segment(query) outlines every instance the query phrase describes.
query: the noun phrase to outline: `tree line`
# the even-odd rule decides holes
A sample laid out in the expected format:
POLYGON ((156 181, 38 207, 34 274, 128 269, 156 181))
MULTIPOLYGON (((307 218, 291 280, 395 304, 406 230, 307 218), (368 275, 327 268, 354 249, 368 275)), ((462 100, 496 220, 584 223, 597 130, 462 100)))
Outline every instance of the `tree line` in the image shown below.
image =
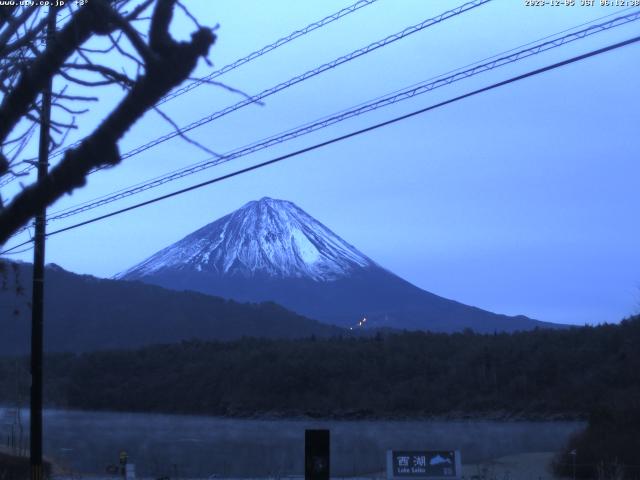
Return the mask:
MULTIPOLYGON (((640 434, 640 315, 617 324, 556 330, 539 330, 513 333, 477 334, 469 331, 453 334, 416 332, 382 333, 367 337, 306 338, 302 340, 245 338, 230 342, 187 341, 132 350, 118 350, 76 354, 47 354, 45 364, 45 397, 47 405, 77 409, 222 415, 240 417, 255 416, 353 418, 453 417, 554 419, 573 418, 590 419, 586 430, 574 438, 556 460, 555 469, 570 476, 573 459, 569 452, 577 449, 577 476, 592 477, 600 460, 602 469, 617 462, 633 464, 640 434)), ((7 357, 0 359, 0 403, 13 403, 18 398, 28 398, 28 359, 7 357)))
MULTIPOLYGON (((593 411, 618 399, 640 398, 640 317, 633 317, 618 324, 557 330, 539 330, 515 333, 477 334, 470 331, 454 334, 414 332, 390 333, 361 338, 337 337, 326 339, 311 337, 299 340, 245 338, 230 342, 187 341, 132 350, 117 350, 78 354, 51 354, 46 357, 46 397, 49 405, 73 408, 243 416, 252 415, 303 415, 333 417, 360 416, 383 417, 481 414, 586 417, 593 411)), ((24 375, 27 359, 5 358, 0 361, 0 401, 6 403, 19 394, 15 375, 24 375)))

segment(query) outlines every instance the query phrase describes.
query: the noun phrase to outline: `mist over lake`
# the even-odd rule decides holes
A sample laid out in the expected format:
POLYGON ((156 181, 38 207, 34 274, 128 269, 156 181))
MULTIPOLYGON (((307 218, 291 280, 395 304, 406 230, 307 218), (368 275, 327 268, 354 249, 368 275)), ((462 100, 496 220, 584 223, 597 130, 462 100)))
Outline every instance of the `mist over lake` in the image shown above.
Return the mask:
MULTIPOLYGON (((304 474, 304 429, 309 428, 329 428, 331 432, 331 475, 344 476, 369 474, 384 471, 384 454, 387 449, 461 449, 463 463, 473 463, 515 453, 560 450, 572 433, 584 428, 581 422, 484 421, 480 420, 456 421, 354 421, 226 419, 218 417, 47 410, 44 417, 45 439, 45 456, 80 473, 104 473, 107 466, 117 464, 120 450, 126 451, 139 476, 206 477, 215 474, 222 476, 254 476, 304 474)), ((7 435, 3 426, 3 442, 7 435)))

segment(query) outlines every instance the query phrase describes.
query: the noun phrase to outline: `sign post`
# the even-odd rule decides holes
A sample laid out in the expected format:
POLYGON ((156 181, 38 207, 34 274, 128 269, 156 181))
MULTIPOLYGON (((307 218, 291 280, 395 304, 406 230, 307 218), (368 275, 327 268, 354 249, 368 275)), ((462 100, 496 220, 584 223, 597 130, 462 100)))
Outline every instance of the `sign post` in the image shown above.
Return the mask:
POLYGON ((126 452, 127 451, 121 451, 119 455, 120 475, 125 478, 126 478, 126 471, 128 460, 128 456, 126 452))
POLYGON ((461 458, 459 450, 425 451, 397 451, 389 450, 387 453, 387 480, 405 480, 458 479, 462 477, 461 464, 461 458))
POLYGON ((326 429, 318 430, 305 430, 305 480, 330 480, 330 431, 326 429))

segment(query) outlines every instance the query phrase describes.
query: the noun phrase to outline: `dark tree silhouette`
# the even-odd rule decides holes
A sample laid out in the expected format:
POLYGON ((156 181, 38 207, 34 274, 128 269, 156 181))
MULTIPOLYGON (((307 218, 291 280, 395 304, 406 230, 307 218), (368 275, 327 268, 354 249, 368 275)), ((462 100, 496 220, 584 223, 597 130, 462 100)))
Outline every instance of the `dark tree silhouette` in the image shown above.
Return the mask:
POLYGON ((20 174, 19 166, 33 161, 20 156, 39 123, 42 105, 39 95, 50 80, 59 77, 64 79, 63 86, 53 92, 53 108, 69 117, 63 121, 52 119, 50 149, 62 145, 70 129, 76 128, 75 116, 88 110, 77 108, 78 104, 98 100, 92 96, 75 95, 67 89, 73 86, 94 87, 115 84, 122 86, 125 92, 123 98, 94 130, 80 142, 67 149, 62 158, 44 178, 25 187, 5 206, 0 197, 0 245, 31 219, 38 211, 85 184, 87 175, 95 169, 117 165, 121 160, 117 143, 137 120, 166 94, 189 77, 201 57, 205 58, 216 37, 212 29, 201 27, 177 0, 147 0, 135 2, 130 0, 91 0, 62 12, 31 7, 0 7, 0 86, 2 97, 0 108, 0 181, 20 174), (197 29, 186 42, 174 40, 169 32, 175 6, 182 8, 196 23, 197 29), (46 42, 48 15, 67 13, 66 21, 46 42), (133 66, 136 76, 115 70, 107 60, 118 54, 123 62, 133 66), (109 44, 105 49, 86 45, 95 39, 103 39, 109 44), (146 34, 139 29, 141 24, 149 27, 146 34))

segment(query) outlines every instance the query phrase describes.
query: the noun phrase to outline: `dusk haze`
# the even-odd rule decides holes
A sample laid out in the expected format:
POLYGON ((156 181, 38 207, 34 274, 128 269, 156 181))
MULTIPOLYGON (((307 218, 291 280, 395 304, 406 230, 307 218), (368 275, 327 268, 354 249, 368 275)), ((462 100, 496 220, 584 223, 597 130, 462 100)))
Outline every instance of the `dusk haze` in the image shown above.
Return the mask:
POLYGON ((235 0, 48 0, 0 2, 0 480, 276 480, 638 480, 640 473, 640 222, 638 116, 640 109, 640 0, 235 0))

